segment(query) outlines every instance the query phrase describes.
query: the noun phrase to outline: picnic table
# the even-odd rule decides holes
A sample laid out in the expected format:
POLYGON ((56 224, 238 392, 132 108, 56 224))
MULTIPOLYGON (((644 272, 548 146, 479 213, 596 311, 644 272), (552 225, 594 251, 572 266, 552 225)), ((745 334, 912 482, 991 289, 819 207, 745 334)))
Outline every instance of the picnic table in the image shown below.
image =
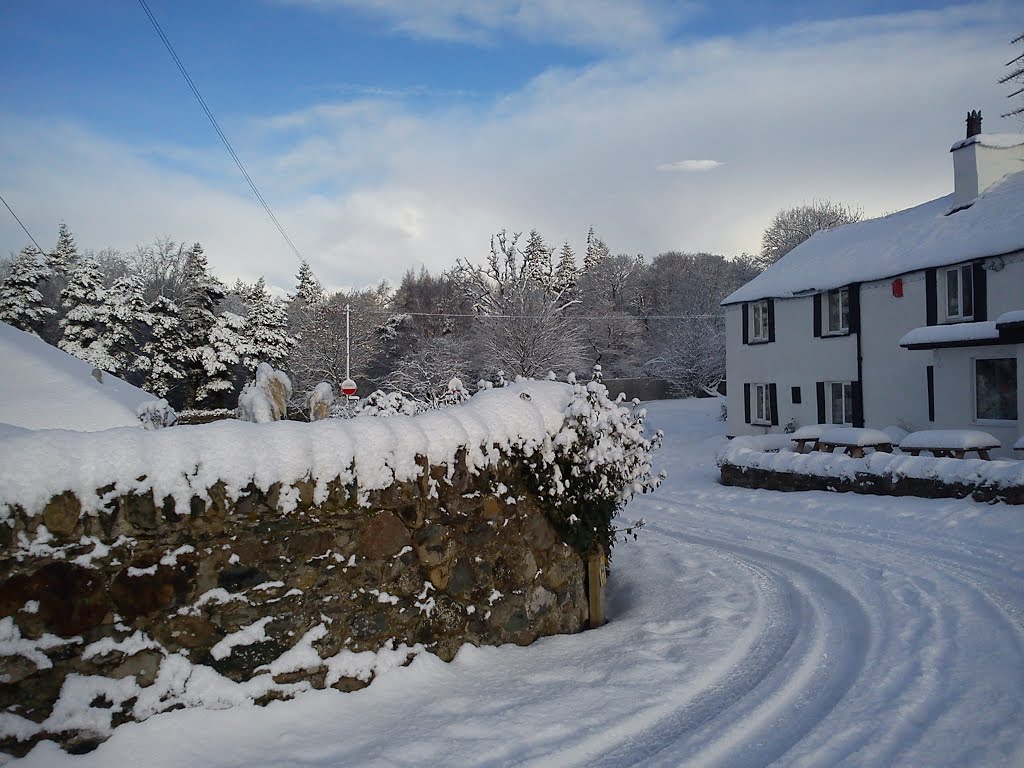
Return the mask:
POLYGON ((810 444, 812 450, 823 432, 833 427, 833 425, 825 424, 814 424, 801 427, 791 434, 790 438, 796 445, 796 453, 803 453, 806 446, 810 444))
POLYGON ((963 459, 968 452, 976 452, 981 460, 990 460, 988 450, 1001 447, 1000 441, 989 433, 975 430, 924 430, 908 434, 898 445, 901 451, 917 456, 923 451, 927 451, 936 457, 945 457, 963 459))
POLYGON ((853 458, 862 458, 867 448, 877 451, 891 453, 893 448, 891 436, 880 430, 867 428, 841 427, 832 427, 823 431, 816 441, 815 450, 833 453, 836 448, 842 447, 847 455, 853 458))
POLYGON ((1014 451, 1024 451, 1024 434, 1018 438, 1013 447, 1014 451))

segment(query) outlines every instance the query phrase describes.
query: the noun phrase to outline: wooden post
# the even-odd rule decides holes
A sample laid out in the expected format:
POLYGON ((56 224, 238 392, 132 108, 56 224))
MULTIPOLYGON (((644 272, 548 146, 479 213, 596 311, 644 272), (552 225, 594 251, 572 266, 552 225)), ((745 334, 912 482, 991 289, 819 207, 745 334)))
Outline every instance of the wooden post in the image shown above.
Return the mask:
POLYGON ((589 616, 588 628, 596 628, 606 623, 605 610, 605 590, 607 567, 607 558, 602 547, 599 546, 587 556, 587 585, 589 616))

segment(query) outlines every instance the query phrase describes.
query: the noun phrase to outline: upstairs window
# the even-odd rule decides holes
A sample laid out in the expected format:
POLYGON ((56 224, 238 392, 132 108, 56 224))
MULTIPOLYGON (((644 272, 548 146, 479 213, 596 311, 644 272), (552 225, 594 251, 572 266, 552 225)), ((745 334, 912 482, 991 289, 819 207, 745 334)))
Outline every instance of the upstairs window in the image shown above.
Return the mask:
POLYGON ((840 334, 849 332, 850 325, 849 288, 842 288, 827 292, 827 319, 825 333, 830 334, 840 334))
POLYGON ((767 299, 752 303, 751 310, 752 325, 751 334, 751 341, 769 341, 769 312, 767 299))
POLYGON ((973 269, 971 265, 966 265, 959 267, 945 270, 946 294, 946 321, 953 321, 972 320, 974 316, 974 301, 973 269))

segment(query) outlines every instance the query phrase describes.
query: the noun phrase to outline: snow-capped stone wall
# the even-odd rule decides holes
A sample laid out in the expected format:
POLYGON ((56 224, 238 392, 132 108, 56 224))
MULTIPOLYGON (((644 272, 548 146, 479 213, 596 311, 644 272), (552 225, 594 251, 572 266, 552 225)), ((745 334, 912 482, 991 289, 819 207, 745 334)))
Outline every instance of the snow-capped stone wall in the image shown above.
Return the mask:
MULTIPOLYGON (((221 707, 252 700, 263 702, 313 688, 355 689, 366 685, 378 670, 426 651, 450 660, 462 644, 529 643, 541 636, 582 630, 588 619, 583 558, 554 527, 572 524, 551 517, 551 499, 539 496, 537 469, 582 438, 588 389, 550 382, 529 382, 480 393, 462 406, 417 416, 323 421, 311 424, 222 422, 154 431, 121 429, 91 434, 0 430, 0 548, 0 749, 21 754, 42 737, 82 750, 105 738, 114 725, 182 706, 221 707)), ((588 449, 590 468, 604 459, 625 467, 620 436, 616 447, 588 449)), ((623 422, 634 441, 642 430, 623 422)), ((623 498, 641 486, 630 481, 623 498)))

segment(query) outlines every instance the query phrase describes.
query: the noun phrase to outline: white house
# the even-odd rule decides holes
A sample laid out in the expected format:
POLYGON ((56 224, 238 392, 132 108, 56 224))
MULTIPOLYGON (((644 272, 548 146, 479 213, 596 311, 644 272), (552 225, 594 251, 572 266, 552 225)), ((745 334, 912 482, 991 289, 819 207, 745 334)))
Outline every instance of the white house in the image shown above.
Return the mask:
POLYGON ((981 114, 969 114, 967 138, 953 145, 954 193, 884 217, 818 232, 723 301, 726 310, 729 435, 781 432, 791 419, 796 425, 830 423, 881 428, 894 424, 909 429, 973 428, 987 430, 1002 441, 1004 456, 1024 429, 1024 134, 981 134, 981 114))

